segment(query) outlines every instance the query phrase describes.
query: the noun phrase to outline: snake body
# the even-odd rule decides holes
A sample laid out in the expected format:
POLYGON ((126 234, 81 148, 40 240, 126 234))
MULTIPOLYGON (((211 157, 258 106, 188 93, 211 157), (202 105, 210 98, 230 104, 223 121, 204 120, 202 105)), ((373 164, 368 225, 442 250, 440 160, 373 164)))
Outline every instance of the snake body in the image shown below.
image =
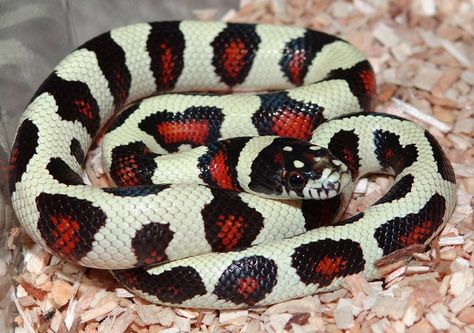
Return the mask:
POLYGON ((21 118, 11 156, 9 182, 14 209, 27 234, 52 253, 85 266, 112 270, 115 277, 129 288, 152 302, 177 306, 213 308, 233 308, 270 304, 339 287, 344 276, 361 272, 369 279, 376 278, 375 261, 413 244, 427 245, 448 221, 455 204, 455 179, 452 167, 432 134, 406 119, 373 112, 375 96, 375 76, 366 58, 348 42, 318 31, 281 26, 187 21, 136 24, 107 32, 85 43, 61 62, 39 88, 21 118), (334 223, 347 202, 351 187, 340 185, 345 176, 349 183, 369 173, 395 174, 395 182, 389 192, 369 208, 348 219, 334 223), (81 177, 86 152, 98 134, 107 131, 103 152, 110 164, 107 171, 118 187, 100 188, 86 185, 81 177), (270 190, 253 176, 275 170, 292 184, 272 186, 272 191, 302 198, 306 200, 275 200, 266 198, 270 190), (311 182, 319 191, 298 191, 302 172, 310 160, 332 167, 334 171, 319 170, 311 182), (195 92, 246 92, 250 90, 271 91, 254 94, 212 96, 195 92), (138 103, 133 102, 165 91, 183 94, 158 96, 138 103), (294 177, 280 170, 287 161, 294 177), (336 179, 337 183, 318 183, 318 179, 336 179), (174 157, 172 153, 204 145, 174 157), (109 119, 128 106, 111 124, 109 119), (177 184, 167 184, 169 177, 178 179, 177 184), (301 150, 305 159, 290 154, 301 150), (307 200, 307 195, 329 200, 307 200), (245 136, 240 139, 225 139, 234 136, 245 136))

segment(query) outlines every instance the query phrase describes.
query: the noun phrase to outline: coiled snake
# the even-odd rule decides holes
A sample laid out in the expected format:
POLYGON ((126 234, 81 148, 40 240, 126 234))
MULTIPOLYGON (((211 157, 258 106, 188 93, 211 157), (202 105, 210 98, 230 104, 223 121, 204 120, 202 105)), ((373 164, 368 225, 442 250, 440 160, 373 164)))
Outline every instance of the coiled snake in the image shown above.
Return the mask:
POLYGON ((455 205, 455 180, 453 170, 439 144, 426 130, 402 118, 374 113, 375 81, 371 66, 360 52, 343 40, 321 32, 282 26, 183 21, 138 24, 116 29, 88 41, 64 59, 39 88, 22 116, 11 156, 10 189, 15 213, 28 234, 51 252, 85 266, 112 270, 118 280, 152 302, 188 307, 231 308, 270 304, 339 287, 343 276, 361 272, 369 279, 377 278, 373 262, 407 246, 428 243, 448 221, 455 205), (357 179, 371 172, 395 174, 395 185, 374 205, 350 218, 337 222, 357 179), (103 147, 108 173, 118 187, 100 188, 86 185, 81 176, 86 153, 97 135, 106 131, 103 147), (244 92, 261 91, 253 94, 209 95, 201 92, 244 92), (131 103, 161 92, 182 92, 177 95, 161 95, 136 103, 131 103), (126 107, 112 123, 108 119, 126 107), (164 155, 196 147, 181 154, 164 155))

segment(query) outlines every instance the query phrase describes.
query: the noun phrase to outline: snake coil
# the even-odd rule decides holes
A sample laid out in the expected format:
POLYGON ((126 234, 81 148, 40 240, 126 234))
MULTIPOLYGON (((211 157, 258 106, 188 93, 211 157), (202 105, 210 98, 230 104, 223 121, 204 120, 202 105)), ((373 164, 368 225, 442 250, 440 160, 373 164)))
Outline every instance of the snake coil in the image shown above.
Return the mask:
POLYGON ((185 307, 230 308, 270 304, 339 287, 344 276, 361 272, 369 279, 377 278, 373 262, 411 244, 428 244, 448 221, 455 204, 455 180, 453 170, 439 144, 429 132, 411 122, 395 116, 374 113, 375 81, 371 66, 359 51, 342 39, 317 31, 282 26, 185 21, 145 23, 114 29, 87 42, 65 58, 39 87, 21 119, 11 156, 10 191, 16 215, 29 236, 52 253, 85 266, 113 270, 113 274, 128 287, 152 302, 185 307), (382 198, 364 211, 335 224, 350 195, 350 184, 367 173, 395 174, 395 184, 382 198), (104 146, 109 175, 119 187, 101 188, 86 185, 81 177, 88 148, 111 117, 126 108, 108 128, 104 146), (305 200, 275 200, 256 195, 251 191, 292 195, 305 200), (267 92, 212 96, 198 92, 246 92, 250 90, 267 92), (256 178, 257 173, 272 183, 277 173, 283 181, 271 185, 256 178), (165 91, 183 94, 161 95, 135 104, 131 103, 165 91), (196 147, 180 155, 164 155, 196 147), (306 200, 307 195, 329 200, 306 200), (178 184, 168 184, 170 178, 178 179, 178 184), (238 192, 247 188, 253 193, 238 192))

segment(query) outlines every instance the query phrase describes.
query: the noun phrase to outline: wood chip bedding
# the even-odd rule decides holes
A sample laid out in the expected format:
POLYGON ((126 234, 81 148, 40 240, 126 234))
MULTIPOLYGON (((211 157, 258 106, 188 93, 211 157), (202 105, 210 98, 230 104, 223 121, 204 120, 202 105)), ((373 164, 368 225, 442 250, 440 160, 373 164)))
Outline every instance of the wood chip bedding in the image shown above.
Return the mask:
MULTIPOLYGON (((290 301, 265 308, 230 311, 196 311, 192 309, 169 308, 146 303, 119 286, 108 272, 83 268, 51 256, 29 240, 24 238, 25 268, 17 278, 18 283, 13 301, 18 309, 16 332, 261 332, 466 332, 474 332, 474 226, 473 222, 474 162, 474 1, 403 0, 399 1, 375 0, 334 1, 324 0, 242 0, 239 10, 230 10, 223 18, 215 17, 216 11, 211 8, 194 12, 198 19, 221 19, 234 22, 262 22, 288 24, 318 29, 341 36, 357 46, 368 56, 377 74, 379 99, 377 110, 409 118, 427 128, 441 143, 453 165, 458 183, 457 207, 445 230, 428 251, 413 254, 411 260, 392 260, 379 268, 386 275, 382 281, 368 282, 360 275, 347 276, 343 289, 332 292, 290 301)), ((352 215, 377 200, 391 186, 391 178, 372 177, 359 183, 346 215, 352 215)), ((103 182, 92 172, 90 176, 95 184, 103 182)), ((11 238, 18 237, 18 230, 11 230, 11 238)))

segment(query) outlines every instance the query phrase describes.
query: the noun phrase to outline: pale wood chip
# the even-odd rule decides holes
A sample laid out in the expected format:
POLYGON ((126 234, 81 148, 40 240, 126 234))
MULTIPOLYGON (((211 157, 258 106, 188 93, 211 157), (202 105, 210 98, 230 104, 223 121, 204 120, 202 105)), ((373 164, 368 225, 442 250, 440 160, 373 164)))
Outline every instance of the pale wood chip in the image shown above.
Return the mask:
POLYGON ((427 46, 431 48, 436 48, 441 46, 441 41, 439 37, 437 36, 431 31, 420 29, 418 29, 418 31, 419 35, 423 38, 424 44, 425 42, 427 46))
POLYGON ((404 261, 401 261, 399 262, 401 266, 387 275, 385 277, 385 281, 387 284, 395 281, 399 281, 399 278, 403 276, 407 270, 407 266, 406 266, 404 261))
POLYGON ((430 267, 429 266, 415 265, 408 265, 405 273, 406 275, 429 272, 430 271, 430 267))
POLYGON ((125 312, 117 317, 115 320, 113 327, 110 331, 110 332, 117 333, 121 333, 125 332, 130 325, 134 320, 135 316, 132 310, 130 309, 125 312))
POLYGON ((453 129, 454 134, 455 133, 459 133, 474 134, 474 119, 461 119, 457 120, 453 129))
POLYGON ((222 310, 221 312, 220 310, 219 322, 222 323, 226 323, 231 322, 237 319, 238 318, 244 318, 244 322, 245 322, 248 316, 248 310, 222 310))
POLYGON ((455 249, 453 248, 442 248, 440 252, 440 256, 441 260, 451 261, 456 259, 457 255, 457 253, 455 249))
POLYGON ((415 253, 414 252, 413 257, 419 261, 428 262, 432 259, 425 253, 415 253))
POLYGON ((199 316, 199 312, 197 311, 193 311, 189 309, 176 308, 174 310, 179 316, 191 319, 194 319, 198 317, 199 316))
POLYGON ((230 22, 234 20, 236 16, 237 12, 234 8, 230 9, 225 13, 221 19, 221 21, 226 22, 230 22))
POLYGON ((377 293, 381 293, 383 290, 383 281, 372 281, 368 283, 371 288, 377 293))
POLYGON ((372 294, 362 298, 361 302, 360 302, 364 310, 371 310, 374 305, 376 302, 379 296, 378 294, 372 294))
POLYGON ((409 305, 405 311, 405 313, 402 319, 405 325, 409 327, 413 325, 417 320, 419 320, 423 313, 424 312, 420 308, 413 305, 409 305))
POLYGON ((368 282, 366 278, 361 274, 354 274, 348 276, 344 278, 344 287, 349 290, 354 297, 360 294, 368 295, 375 294, 376 292, 368 282))
POLYGON ((472 143, 471 140, 465 138, 459 135, 451 134, 451 133, 447 135, 447 138, 452 142, 453 142, 456 147, 462 152, 472 147, 472 143))
POLYGON ((65 281, 57 279, 53 281, 53 284, 51 292, 52 301, 54 302, 57 307, 61 307, 67 303, 68 303, 70 299, 74 296, 75 292, 74 287, 70 284, 65 281))
POLYGON ((367 191, 368 187, 368 183, 369 183, 367 178, 361 178, 356 184, 356 185, 353 192, 356 194, 365 194, 367 191))
POLYGON ((409 333, 429 333, 434 332, 434 329, 433 328, 426 319, 422 318, 419 322, 409 328, 406 332, 409 333))
POLYGON ((155 305, 148 305, 136 304, 135 309, 138 315, 143 322, 147 325, 157 324, 160 322, 158 318, 161 311, 161 308, 155 305))
POLYGON ((272 314, 285 312, 292 313, 317 312, 321 312, 321 305, 318 298, 309 296, 310 297, 305 297, 300 299, 292 300, 273 305, 268 308, 264 313, 268 315, 272 314))
POLYGON ((346 2, 338 1, 334 1, 332 5, 330 10, 334 17, 339 18, 345 18, 349 16, 353 13, 354 9, 352 5, 352 4, 346 2))
POLYGON ((115 294, 117 297, 124 298, 131 298, 135 296, 126 289, 122 288, 116 288, 115 290, 115 294))
POLYGON ((176 317, 176 313, 168 307, 166 307, 158 314, 159 322, 160 324, 166 327, 170 327, 173 323, 174 322, 176 317))
POLYGON ((372 332, 377 333, 384 333, 388 331, 392 325, 389 320, 388 320, 385 318, 382 319, 377 321, 370 325, 372 332))
POLYGON ((445 108, 451 109, 455 109, 459 107, 459 104, 455 101, 443 96, 436 96, 432 94, 422 91, 419 92, 420 97, 425 98, 432 104, 436 107, 437 106, 443 107, 443 109, 440 109, 445 113, 450 113, 452 117, 452 119, 456 119, 456 114, 451 110, 446 110, 445 108))
POLYGON ((36 274, 40 274, 45 268, 48 264, 51 258, 51 254, 47 253, 39 244, 34 244, 33 247, 28 250, 25 255, 26 269, 28 271, 36 274))
POLYGON ((39 288, 45 291, 50 291, 52 286, 51 278, 52 277, 46 274, 41 274, 37 276, 37 277, 34 284, 39 288))
POLYGON ((64 273, 66 275, 71 275, 77 273, 81 271, 84 271, 84 267, 78 265, 74 263, 67 261, 68 262, 64 262, 61 268, 63 274, 64 273))
POLYGON ((61 330, 62 332, 66 332, 67 330, 64 323, 62 314, 58 311, 55 311, 53 318, 52 318, 50 323, 50 327, 53 332, 58 332, 61 330))
POLYGON ((243 327, 243 332, 254 333, 258 333, 263 331, 263 325, 259 320, 251 319, 251 320, 247 322, 246 326, 243 327))
POLYGON ((322 317, 323 316, 317 315, 313 316, 310 316, 308 319, 308 326, 312 329, 317 331, 318 330, 320 331, 325 329, 325 322, 322 317))
POLYGON ((23 307, 28 307, 36 304, 37 302, 34 298, 28 295, 27 296, 17 297, 18 303, 23 307))
MULTIPOLYGON (((52 255, 49 263, 50 266, 55 266, 61 264, 63 260, 62 258, 56 255, 52 255)), ((51 269, 54 267, 49 267, 49 269, 51 269)))
POLYGON ((378 317, 384 317, 388 316, 389 318, 397 320, 402 318, 405 312, 407 305, 407 300, 400 299, 393 297, 385 296, 381 296, 383 297, 379 297, 372 308, 372 309, 378 317))
POLYGON ((459 163, 451 163, 455 172, 456 175, 463 177, 474 177, 474 165, 463 164, 459 163))
POLYGON ((447 237, 449 236, 439 237, 439 245, 442 246, 460 245, 464 244, 464 238, 461 236, 455 236, 447 237))
POLYGON ((461 69, 456 68, 452 68, 445 71, 443 71, 443 73, 439 80, 436 83, 431 90, 432 94, 437 97, 444 97, 444 92, 457 81, 460 76, 462 72, 461 69))
MULTIPOLYGON (((16 239, 21 236, 21 229, 17 227, 13 227, 8 230, 7 247, 10 250, 15 250, 16 247, 15 242, 16 239)), ((5 206, 8 207, 8 206, 9 205, 5 206)))
POLYGON ((374 7, 370 2, 361 0, 354 0, 353 3, 355 8, 362 13, 363 13, 366 15, 373 15, 376 13, 376 9, 374 7))
POLYGON ((433 117, 421 111, 397 98, 393 97, 392 100, 397 107, 398 107, 404 112, 434 127, 443 133, 447 133, 451 131, 453 127, 448 124, 444 123, 433 117))
MULTIPOLYGON (((203 311, 201 312, 202 320, 198 320, 200 319, 198 317, 197 323, 202 322, 202 324, 207 325, 209 326, 217 317, 217 311, 203 311)), ((249 317, 251 317, 250 315, 249 317)), ((217 323, 217 320, 216 321, 217 323)))
POLYGON ((451 325, 444 315, 442 313, 436 312, 430 312, 426 314, 426 318, 427 320, 435 329, 440 330, 446 330, 450 329, 451 325))
POLYGON ((454 270, 452 271, 464 270, 464 269, 469 267, 470 266, 469 261, 461 257, 456 257, 455 261, 452 263, 458 266, 460 268, 456 268, 452 267, 450 268, 454 270))
POLYGON ((437 12, 437 6, 435 0, 413 0, 411 4, 411 10, 415 13, 422 16, 434 16, 437 12))
POLYGON ((427 91, 431 91, 437 82, 442 78, 443 72, 435 68, 430 67, 426 66, 422 66, 418 68, 417 73, 412 82, 414 86, 420 89, 427 91))
POLYGON ((407 58, 413 54, 413 47, 409 44, 405 42, 396 45, 392 47, 391 48, 390 50, 393 55, 397 60, 401 62, 406 60, 407 58))
POLYGON ((341 306, 338 305, 334 311, 334 318, 336 323, 336 327, 340 329, 351 329, 354 325, 354 319, 351 308, 349 305, 345 305, 341 306))
POLYGON ((191 321, 189 318, 185 318, 178 316, 177 316, 175 320, 175 324, 177 328, 178 328, 180 332, 190 332, 191 330, 191 321))
POLYGON ((116 301, 109 301, 103 305, 84 312, 80 316, 83 323, 102 316, 110 312, 119 305, 116 301))
POLYGON ((76 307, 78 303, 78 301, 74 299, 73 299, 69 302, 68 306, 64 320, 64 322, 66 326, 66 328, 70 330, 71 329, 73 324, 78 316, 77 315, 76 307))
POLYGON ((93 308, 98 306, 102 300, 106 298, 109 294, 109 292, 108 291, 104 289, 100 289, 98 292, 94 293, 94 295, 89 305, 90 308, 93 308))
POLYGON ((474 305, 474 288, 472 287, 467 289, 462 293, 454 298, 448 305, 451 311, 456 314, 463 310, 465 308, 474 305))
POLYGON ((472 63, 470 59, 465 50, 460 47, 460 46, 455 44, 449 40, 445 39, 441 39, 441 44, 446 50, 449 53, 461 64, 467 68, 472 67, 472 63))
POLYGON ((344 289, 339 289, 337 290, 332 292, 320 294, 319 297, 320 301, 323 303, 329 303, 333 301, 346 295, 347 291, 344 289))
POLYGON ((452 274, 450 282, 450 293, 454 295, 455 296, 457 296, 461 294, 468 288, 472 287, 474 283, 474 273, 472 269, 464 269, 466 270, 458 271, 452 274))
POLYGON ((289 320, 291 319, 292 315, 290 314, 284 313, 280 313, 282 314, 273 314, 269 316, 269 320, 264 325, 265 329, 268 331, 279 332, 283 332, 286 325, 289 320))
POLYGON ((271 3, 275 14, 280 16, 285 14, 286 12, 286 4, 284 0, 271 0, 271 3))
POLYGON ((11 293, 12 301, 13 301, 20 316, 21 316, 24 329, 29 333, 35 333, 36 331, 33 327, 33 326, 32 322, 30 318, 19 303, 17 298, 14 293, 12 295, 11 293))
POLYGON ((375 39, 383 45, 387 47, 392 47, 399 43, 399 35, 390 27, 384 23, 380 23, 378 24, 377 24, 372 33, 375 39))
MULTIPOLYGON (((463 250, 467 253, 472 253, 474 250, 474 239, 468 238, 467 238, 465 243, 463 247, 463 250)), ((473 236, 472 233, 471 236, 473 236)))
POLYGON ((119 306, 117 307, 110 312, 109 316, 113 316, 115 317, 127 311, 128 309, 129 308, 125 308, 123 307, 119 306))
POLYGON ((474 307, 470 306, 472 307, 468 307, 461 311, 458 316, 458 319, 467 324, 470 325, 474 324, 474 307))

